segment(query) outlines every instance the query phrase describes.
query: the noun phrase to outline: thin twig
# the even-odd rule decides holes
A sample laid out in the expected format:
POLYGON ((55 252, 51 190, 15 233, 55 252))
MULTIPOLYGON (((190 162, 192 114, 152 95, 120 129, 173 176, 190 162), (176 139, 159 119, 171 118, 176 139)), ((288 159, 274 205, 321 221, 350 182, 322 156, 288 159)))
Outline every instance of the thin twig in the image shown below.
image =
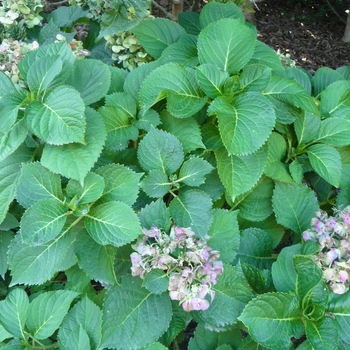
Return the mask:
POLYGON ((326 0, 328 5, 331 9, 341 21, 342 22, 346 24, 346 22, 340 15, 332 6, 329 1, 330 0, 326 0))
POLYGON ((167 18, 168 18, 173 21, 174 19, 173 15, 168 12, 167 11, 166 9, 157 3, 155 2, 157 1, 153 0, 152 3, 154 6, 155 7, 165 14, 167 18))

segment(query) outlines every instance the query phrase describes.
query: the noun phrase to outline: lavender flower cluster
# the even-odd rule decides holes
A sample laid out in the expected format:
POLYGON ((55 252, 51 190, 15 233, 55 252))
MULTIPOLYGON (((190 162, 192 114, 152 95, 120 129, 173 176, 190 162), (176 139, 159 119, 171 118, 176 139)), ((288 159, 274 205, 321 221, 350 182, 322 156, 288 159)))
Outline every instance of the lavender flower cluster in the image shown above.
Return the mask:
POLYGON ((218 251, 212 249, 207 243, 208 236, 203 239, 200 239, 194 236, 194 232, 189 228, 183 228, 173 225, 169 234, 162 232, 158 227, 153 227, 149 230, 143 229, 143 236, 140 237, 135 247, 138 252, 133 252, 130 256, 132 264, 131 270, 133 276, 139 276, 144 279, 149 271, 156 269, 160 269, 165 271, 169 277, 168 291, 171 299, 179 301, 185 311, 200 310, 206 310, 210 306, 209 297, 212 302, 215 296, 215 292, 211 287, 217 283, 217 277, 223 273, 223 262, 218 260, 220 256, 218 251))
POLYGON ((323 278, 327 282, 334 293, 340 294, 344 294, 349 288, 350 260, 350 243, 349 239, 350 227, 350 206, 343 208, 334 209, 334 217, 330 216, 324 211, 320 211, 316 213, 316 217, 311 220, 312 228, 303 232, 302 236, 304 241, 311 240, 320 244, 320 252, 315 255, 314 259, 317 265, 321 267, 323 271, 323 278))

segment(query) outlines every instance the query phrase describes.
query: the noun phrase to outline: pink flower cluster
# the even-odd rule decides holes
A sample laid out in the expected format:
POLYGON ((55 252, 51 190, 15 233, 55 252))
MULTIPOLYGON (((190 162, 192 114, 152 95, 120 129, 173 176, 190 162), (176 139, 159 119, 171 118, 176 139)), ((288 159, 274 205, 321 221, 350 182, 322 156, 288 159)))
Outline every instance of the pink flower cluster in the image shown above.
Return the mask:
POLYGON ((324 211, 320 211, 316 213, 316 217, 311 220, 312 228, 303 232, 302 236, 304 241, 311 240, 318 243, 320 247, 320 252, 315 255, 314 260, 323 269, 323 278, 327 282, 334 293, 343 294, 349 289, 350 269, 350 242, 349 238, 350 228, 350 205, 344 208, 334 209, 334 217, 330 216, 324 211))
POLYGON ((207 243, 208 236, 204 239, 200 239, 194 236, 194 232, 189 228, 182 228, 174 225, 168 234, 153 226, 150 230, 143 229, 143 236, 139 238, 135 248, 137 252, 133 252, 130 256, 132 264, 131 270, 133 276, 139 276, 144 279, 146 274, 153 269, 160 269, 165 271, 169 277, 169 283, 168 287, 169 295, 172 300, 178 300, 185 311, 200 310, 206 310, 210 305, 209 298, 212 302, 215 296, 215 292, 211 287, 217 283, 217 277, 223 273, 223 262, 218 260, 220 256, 218 251, 212 249, 207 243))

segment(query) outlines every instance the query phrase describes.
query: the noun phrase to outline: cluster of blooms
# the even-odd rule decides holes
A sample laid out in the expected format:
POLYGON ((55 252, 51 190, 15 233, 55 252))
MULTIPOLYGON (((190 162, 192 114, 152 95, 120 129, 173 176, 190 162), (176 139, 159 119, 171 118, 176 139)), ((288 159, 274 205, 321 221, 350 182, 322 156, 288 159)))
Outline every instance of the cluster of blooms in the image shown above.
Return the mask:
MULTIPOLYGON (((74 39, 68 44, 71 49, 73 54, 76 59, 82 59, 90 55, 90 52, 87 50, 83 48, 83 42, 74 39)), ((55 42, 65 42, 66 40, 66 38, 62 35, 57 33, 55 42)))
POLYGON ((26 25, 26 27, 31 28, 38 24, 42 21, 43 17, 41 17, 39 13, 43 11, 43 5, 42 0, 2 0, 0 7, 0 23, 4 25, 6 29, 16 26, 26 25))
POLYGON ((35 49, 39 46, 37 42, 28 43, 20 41, 9 39, 4 39, 0 45, 0 71, 3 71, 12 81, 15 84, 19 83, 20 81, 18 65, 20 61, 24 56, 28 52, 35 49))
POLYGON ((169 235, 154 226, 149 230, 143 229, 143 236, 140 237, 136 245, 137 252, 132 253, 130 256, 132 264, 131 270, 133 276, 139 276, 143 279, 152 269, 160 269, 165 271, 169 277, 168 291, 171 299, 179 301, 185 311, 200 310, 206 310, 210 304, 206 296, 210 296, 210 300, 213 301, 215 294, 211 287, 216 284, 218 276, 223 273, 223 262, 218 260, 220 256, 218 251, 213 250, 206 242, 209 236, 202 240, 198 238, 194 237, 194 232, 189 228, 182 228, 177 226, 173 226, 169 235))
POLYGON ((276 52, 283 66, 288 67, 296 67, 296 61, 292 59, 290 54, 289 53, 283 54, 279 51, 281 50, 277 50, 276 52))
POLYGON ((315 255, 314 260, 323 269, 323 278, 327 282, 334 293, 340 294, 344 294, 349 288, 350 260, 350 242, 349 238, 350 228, 350 205, 344 208, 334 209, 334 217, 330 216, 324 211, 320 211, 316 213, 317 217, 313 218, 311 222, 312 228, 304 232, 302 236, 305 241, 310 240, 317 242, 320 246, 320 252, 315 255))
POLYGON ((137 39, 131 32, 127 31, 112 35, 105 36, 107 42, 106 45, 111 48, 112 52, 112 58, 117 61, 118 64, 122 63, 124 69, 125 68, 131 70, 142 64, 152 61, 153 59, 143 48, 137 39))

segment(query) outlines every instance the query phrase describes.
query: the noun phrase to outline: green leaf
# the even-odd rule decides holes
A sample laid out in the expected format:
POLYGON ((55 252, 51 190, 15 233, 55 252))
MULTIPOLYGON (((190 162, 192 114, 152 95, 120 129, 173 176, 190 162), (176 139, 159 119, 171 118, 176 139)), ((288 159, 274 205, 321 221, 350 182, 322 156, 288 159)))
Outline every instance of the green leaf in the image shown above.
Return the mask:
POLYGON ((211 198, 213 202, 217 201, 221 198, 224 193, 225 189, 223 185, 220 180, 219 176, 216 169, 210 173, 206 176, 204 184, 200 185, 198 189, 207 193, 211 198))
POLYGON ((302 166, 298 160, 297 157, 293 162, 289 164, 289 170, 290 174, 295 182, 301 184, 303 179, 304 172, 302 166))
POLYGON ((193 115, 203 108, 207 101, 207 97, 204 97, 199 87, 194 68, 183 67, 178 64, 172 63, 167 63, 156 69, 149 74, 142 83, 139 95, 140 107, 145 110, 150 108, 159 101, 167 97, 167 110, 177 118, 187 118, 193 115))
POLYGON ((141 173, 136 173, 131 169, 119 164, 110 164, 99 168, 95 171, 98 175, 103 177, 105 184, 105 189, 103 194, 98 203, 103 203, 113 201, 120 201, 125 203, 131 206, 135 203, 138 194, 139 188, 138 188, 140 179, 143 174, 141 173))
POLYGON ((215 291, 215 297, 209 308, 205 311, 193 312, 196 321, 206 326, 206 328, 220 328, 234 325, 236 323, 239 316, 242 312, 246 304, 251 300, 253 295, 249 286, 243 279, 242 275, 238 272, 237 268, 230 265, 224 265, 224 273, 219 278, 217 284, 211 288, 215 291))
POLYGON ((270 80, 271 74, 271 68, 258 64, 252 64, 244 67, 240 76, 240 83, 242 88, 246 91, 253 91, 260 92, 265 89, 268 84, 270 80))
POLYGON ((237 196, 248 191, 255 186, 262 174, 265 167, 267 158, 264 149, 260 148, 257 152, 250 155, 244 156, 228 155, 226 149, 221 148, 215 151, 217 162, 219 177, 232 201, 234 201, 236 196, 237 196))
POLYGON ((119 111, 123 111, 128 117, 129 118, 135 118, 137 112, 136 103, 134 99, 132 97, 125 93, 121 92, 117 92, 112 94, 105 97, 105 102, 106 106, 111 106, 115 108, 115 109, 119 111))
POLYGON ((125 80, 129 73, 129 71, 125 69, 120 68, 113 66, 108 66, 109 69, 111 73, 111 83, 109 89, 108 94, 112 94, 115 92, 122 92, 124 91, 123 87, 125 80))
POLYGON ((97 160, 103 147, 106 134, 103 123, 98 113, 91 109, 86 109, 86 120, 87 124, 85 138, 85 144, 81 144, 75 143, 61 146, 45 145, 41 160, 42 165, 46 167, 54 173, 58 173, 66 177, 81 181, 83 180, 94 164, 97 160))
POLYGON ((146 175, 140 183, 140 187, 145 191, 147 195, 153 198, 158 198, 162 197, 168 193, 170 189, 171 182, 169 182, 168 176, 163 172, 159 170, 151 170, 148 175, 146 175))
POLYGON ((139 162, 143 169, 147 171, 154 170, 159 170, 169 175, 175 172, 181 165, 184 157, 182 147, 178 139, 174 136, 164 131, 152 128, 140 142, 137 153, 139 162))
POLYGON ((244 263, 242 264, 241 265, 242 271, 247 281, 254 291, 258 294, 262 294, 270 291, 273 290, 272 285, 272 279, 270 270, 261 270, 254 266, 249 264, 244 263))
POLYGON ((278 223, 293 230, 297 234, 301 235, 303 231, 310 226, 310 222, 316 211, 319 210, 317 199, 314 192, 305 185, 295 183, 287 184, 276 182, 274 193, 272 199, 273 208, 278 223))
POLYGON ((29 303, 29 299, 26 293, 22 288, 16 288, 11 290, 5 300, 0 301, 0 313, 1 315, 0 322, 7 332, 11 333, 15 337, 21 339, 25 339, 25 324, 27 319, 27 315, 29 303))
POLYGON ((43 199, 36 202, 23 214, 20 227, 22 231, 20 231, 23 242, 32 245, 39 245, 50 241, 59 235, 66 221, 67 215, 67 209, 65 205, 55 199, 49 198, 43 199))
POLYGON ((342 81, 337 81, 327 86, 328 87, 321 92, 321 116, 326 117, 333 116, 343 108, 349 108, 350 106, 349 100, 350 86, 350 80, 340 80, 342 81))
POLYGON ((204 6, 200 14, 200 25, 202 29, 206 27, 210 24, 214 22, 218 21, 224 18, 240 19, 243 24, 244 20, 244 16, 241 10, 236 4, 232 2, 222 3, 211 2, 204 6))
POLYGON ((145 346, 147 347, 140 349, 143 350, 167 350, 168 348, 161 344, 162 343, 156 342, 152 344, 150 344, 149 346, 145 346))
POLYGON ((310 73, 301 68, 297 67, 286 67, 285 69, 286 73, 286 77, 287 77, 294 80, 298 83, 311 95, 312 93, 312 86, 311 81, 312 77, 310 73))
POLYGON ((101 197, 105 187, 105 182, 103 178, 95 173, 89 172, 84 179, 83 185, 76 180, 70 180, 67 185, 66 190, 67 195, 71 198, 76 196, 77 200, 80 204, 90 203, 95 201, 101 197))
POLYGON ((22 167, 16 190, 16 199, 24 208, 28 208, 40 199, 53 199, 59 202, 63 201, 63 195, 61 187, 61 180, 59 175, 54 174, 44 167, 39 162, 23 164, 22 167))
POLYGON ((80 6, 73 6, 65 7, 67 6, 63 6, 56 9, 49 14, 48 19, 48 20, 52 20, 56 26, 61 27, 70 27, 79 19, 84 17, 88 17, 88 11, 84 11, 80 6))
POLYGON ((74 244, 74 250, 77 256, 79 267, 92 279, 101 283, 104 287, 108 288, 117 284, 117 281, 114 269, 114 260, 116 252, 116 248, 110 245, 101 245, 95 242, 86 232, 82 231, 79 234, 74 244))
POLYGON ((147 229, 151 229, 153 225, 154 226, 162 229, 165 231, 169 230, 172 223, 170 218, 169 211, 162 199, 158 199, 158 200, 149 204, 142 208, 138 215, 142 227, 147 229))
POLYGON ((103 106, 98 111, 103 119, 106 129, 107 133, 106 148, 112 151, 117 151, 126 149, 130 140, 136 140, 138 136, 138 130, 131 122, 128 116, 123 110, 115 108, 111 106, 103 106))
POLYGON ((292 344, 290 339, 293 335, 297 339, 303 334, 304 328, 301 318, 301 311, 299 307, 299 301, 297 297, 291 294, 277 293, 265 293, 252 300, 246 307, 239 318, 248 328, 248 332, 254 340, 266 347, 274 349, 289 349, 292 344))
POLYGON ((199 84, 201 88, 205 93, 205 94, 214 99, 215 98, 222 95, 222 86, 229 77, 229 74, 225 71, 220 70, 218 67, 213 64, 207 63, 208 64, 203 64, 198 67, 197 68, 196 74, 199 84))
POLYGON ((60 325, 68 310, 73 299, 78 296, 78 293, 72 291, 62 290, 54 291, 45 292, 36 297, 29 305, 28 310, 28 314, 26 324, 27 327, 32 336, 39 340, 49 338, 60 325))
POLYGON ((222 140, 229 154, 242 155, 246 155, 256 152, 266 141, 274 128, 275 122, 275 115, 273 107, 267 99, 259 93, 251 92, 240 94, 231 105, 226 98, 218 97, 213 101, 208 110, 209 115, 217 114, 219 124, 219 128, 222 140))
POLYGON ((320 118, 310 113, 305 113, 295 120, 294 124, 294 128, 297 136, 299 145, 307 143, 316 139, 322 124, 320 118))
POLYGON ((335 320, 330 317, 324 317, 321 321, 317 322, 313 322, 306 320, 305 325, 306 335, 308 340, 313 348, 319 350, 334 350, 338 349, 338 331, 335 320))
POLYGON ((273 72, 272 71, 270 83, 266 88, 263 93, 264 95, 269 96, 281 102, 304 109, 306 111, 319 116, 319 111, 313 99, 303 87, 296 82, 292 80, 283 77, 273 72))
POLYGON ((101 335, 102 315, 100 308, 96 305, 86 296, 76 304, 74 306, 68 313, 63 320, 58 333, 58 337, 60 349, 66 350, 76 348, 74 345, 75 334, 81 327, 87 334, 92 350, 96 350, 100 342, 101 335))
POLYGON ((316 173, 317 173, 329 183, 334 186, 339 188, 339 184, 341 177, 341 166, 342 168, 341 159, 339 153, 336 149, 328 145, 322 144, 316 144, 311 146, 306 149, 311 164, 316 173))
POLYGON ((135 348, 140 348, 157 340, 164 331, 168 328, 172 315, 170 299, 166 293, 159 295, 151 293, 142 287, 142 280, 138 278, 133 278, 130 276, 124 278, 121 285, 113 287, 108 291, 104 302, 103 311, 102 336, 100 347, 116 348, 120 349, 135 348))
MULTIPOLYGON (((239 346, 238 350, 269 350, 258 343, 256 342, 248 335, 248 336, 244 338, 241 344, 241 346, 239 346)), ((305 349, 308 350, 313 350, 311 349, 305 349)), ((300 348, 299 350, 301 350, 300 348)))
POLYGON ((158 269, 152 269, 146 276, 143 285, 146 289, 155 294, 161 294, 166 291, 167 291, 169 283, 169 278, 167 274, 162 270, 158 269))
POLYGON ((93 239, 98 243, 104 245, 110 244, 114 246, 121 246, 134 240, 141 233, 141 228, 137 216, 129 206, 124 203, 111 201, 92 208, 85 218, 85 225, 87 230, 93 239))
POLYGON ((208 231, 209 238, 208 243, 212 248, 220 252, 220 260, 224 263, 232 263, 235 258, 238 251, 239 250, 240 236, 237 218, 238 211, 230 211, 222 209, 213 209, 212 212, 213 216, 213 220, 211 225, 208 231))
POLYGON ((272 266, 272 271, 273 281, 277 291, 280 292, 291 292, 296 290, 296 284, 297 274, 293 263, 293 259, 294 255, 300 254, 302 245, 300 244, 293 245, 283 248, 279 255, 277 260, 272 266))
POLYGON ((197 12, 193 12, 187 11, 189 12, 180 12, 178 15, 178 20, 179 24, 183 27, 188 34, 191 34, 197 36, 200 32, 201 28, 199 20, 199 15, 197 12))
POLYGON ((27 125, 34 134, 45 141, 50 144, 59 145, 75 142, 84 143, 84 134, 86 122, 84 116, 84 104, 77 91, 71 87, 65 86, 57 86, 50 91, 45 97, 42 103, 34 101, 29 104, 25 111, 25 117, 27 125), (66 101, 70 101, 69 105, 66 101))
POLYGON ((59 55, 52 55, 54 56, 44 57, 36 60, 31 66, 28 71, 27 77, 27 81, 30 91, 40 94, 45 91, 50 87, 52 82, 57 75, 61 72, 63 63, 59 55))
POLYGON ((197 122, 194 118, 190 117, 185 119, 174 118, 169 112, 165 110, 161 112, 162 129, 170 133, 176 137, 180 141, 183 148, 184 153, 188 153, 199 148, 203 149, 205 147, 202 141, 201 131, 197 122))
POLYGON ((141 23, 132 30, 135 35, 146 52, 156 59, 160 57, 165 48, 171 44, 179 40, 180 37, 185 34, 185 30, 177 23, 164 18, 154 18, 156 19, 142 21, 141 23))
POLYGON ((62 271, 69 267, 68 264, 75 265, 75 257, 70 257, 71 251, 69 250, 75 240, 75 236, 71 234, 67 233, 59 236, 53 240, 44 244, 36 246, 32 246, 23 242, 20 235, 16 235, 10 245, 8 253, 8 261, 12 276, 11 285, 22 284, 30 285, 41 284, 52 278, 55 272, 62 271))
POLYGON ((331 315, 335 316, 335 321, 339 334, 339 339, 348 345, 349 347, 350 343, 350 305, 348 302, 350 293, 349 291, 341 295, 333 293, 330 293, 329 298, 329 304, 327 308, 331 315))
POLYGON ((95 291, 92 286, 91 283, 91 277, 87 276, 85 272, 76 264, 65 271, 66 278, 66 282, 64 288, 65 290, 69 290, 74 291, 80 293, 84 293, 86 296, 91 290, 92 292, 94 297, 95 295, 95 291))
POLYGON ((256 44, 254 52, 252 57, 248 64, 260 64, 273 69, 280 70, 284 70, 284 68, 275 50, 274 50, 270 47, 264 43, 260 41, 256 41, 256 44))
POLYGON ((142 110, 138 113, 137 118, 136 126, 140 129, 144 130, 148 132, 149 132, 152 126, 156 127, 161 124, 160 118, 158 113, 154 110, 150 109, 151 110, 142 110))
POLYGON ((4 220, 10 204, 13 200, 15 196, 16 187, 17 183, 20 173, 22 164, 30 161, 32 157, 32 151, 26 147, 22 147, 9 156, 4 160, 0 161, 0 223, 4 220))
POLYGON ((233 203, 234 207, 239 209, 239 216, 247 220, 254 221, 261 221, 269 217, 273 213, 271 200, 272 196, 274 187, 274 182, 268 177, 263 177, 254 188, 250 191, 237 197, 233 203))
POLYGON ((4 97, 9 94, 16 93, 17 91, 17 90, 9 77, 2 71, 0 73, 0 100, 4 97))
POLYGON ((198 186, 205 182, 205 175, 209 174, 214 168, 208 162, 203 159, 199 158, 191 158, 184 162, 180 169, 179 175, 178 182, 182 182, 189 186, 198 186))
POLYGON ((314 140, 328 144, 332 146, 339 147, 345 146, 350 144, 350 141, 348 136, 350 131, 350 121, 343 118, 333 117, 321 121, 319 131, 316 138, 315 134, 314 140))
POLYGON ((250 264, 256 267, 261 270, 270 269, 275 259, 271 256, 272 254, 273 243, 272 239, 268 233, 260 229, 256 228, 249 228, 242 231, 240 239, 240 245, 237 257, 241 262, 250 264))
POLYGON ((326 67, 320 67, 315 73, 313 79, 313 83, 314 95, 317 96, 329 85, 336 81, 343 80, 345 80, 343 76, 341 74, 334 70, 330 68, 326 67))
MULTIPOLYGON (((13 335, 5 330, 5 329, 1 324, 0 322, 0 342, 1 342, 6 339, 13 338, 13 335)), ((3 345, 3 343, 0 343, 0 345, 3 345)), ((21 348, 20 350, 22 350, 21 348)))
POLYGON ((0 138, 0 161, 4 160, 7 157, 17 150, 24 141, 29 131, 24 119, 24 118, 17 120, 12 126, 9 132, 4 136, 0 138))
POLYGON ((14 236, 13 232, 9 231, 0 231, 0 275, 4 280, 5 278, 5 274, 8 268, 7 257, 7 253, 10 243, 12 240, 14 236))
POLYGON ((88 60, 75 60, 74 67, 67 84, 72 86, 79 92, 82 99, 85 105, 89 105, 102 99, 108 92, 111 81, 111 74, 108 66, 99 60, 90 59, 88 60))
POLYGON ((171 201, 169 208, 170 215, 179 227, 190 227, 198 237, 203 238, 207 233, 212 221, 212 215, 211 211, 212 203, 211 198, 204 192, 197 190, 189 190, 182 193, 171 201))
POLYGON ((241 20, 226 18, 212 23, 202 30, 198 38, 198 56, 201 64, 207 63, 211 63, 215 65, 221 70, 226 71, 230 74, 236 73, 246 65, 251 58, 254 52, 256 40, 254 32, 249 28, 243 24, 241 20))

